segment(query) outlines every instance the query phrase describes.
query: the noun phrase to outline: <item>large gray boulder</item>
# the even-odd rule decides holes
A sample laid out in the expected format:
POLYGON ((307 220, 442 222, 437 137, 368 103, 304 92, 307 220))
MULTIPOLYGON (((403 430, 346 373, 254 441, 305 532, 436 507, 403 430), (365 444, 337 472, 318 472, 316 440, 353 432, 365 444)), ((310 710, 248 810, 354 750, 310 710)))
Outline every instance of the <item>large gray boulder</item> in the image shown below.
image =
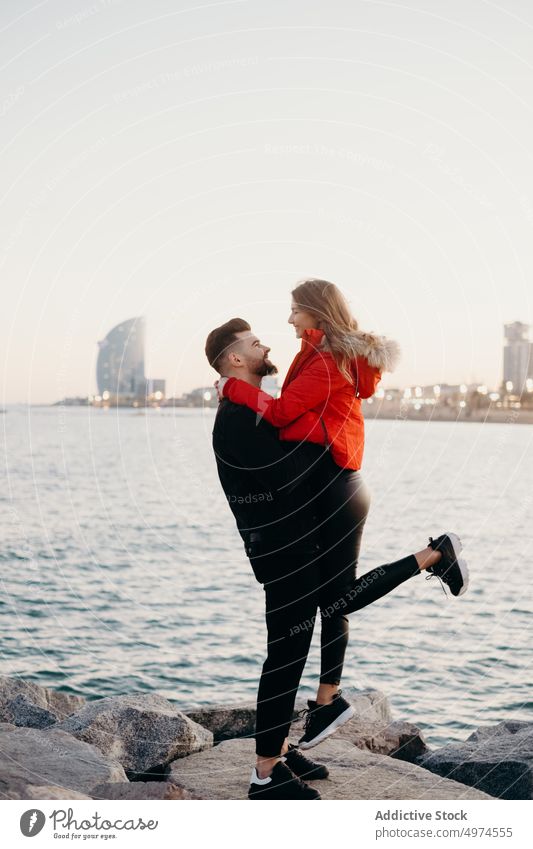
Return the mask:
POLYGON ((124 783, 104 783, 93 788, 92 799, 121 800, 183 800, 200 798, 172 781, 135 781, 124 783))
POLYGON ((454 779, 502 799, 521 800, 533 798, 533 722, 514 720, 507 720, 495 726, 478 729, 463 743, 448 745, 421 758, 418 764, 436 774, 454 779))
POLYGON ((364 727, 359 731, 356 725, 350 729, 350 723, 340 729, 340 736, 350 741, 356 746, 373 752, 413 763, 428 751, 428 747, 422 731, 417 725, 401 720, 396 720, 387 724, 364 727))
POLYGON ((9 720, 15 725, 21 727, 43 728, 48 727, 54 724, 58 721, 58 716, 50 711, 35 704, 24 694, 20 693, 9 701, 4 704, 2 713, 5 720, 9 720))
MULTIPOLYGON (((422 799, 453 800, 466 799, 491 799, 487 795, 457 782, 437 777, 415 765, 361 750, 333 736, 312 750, 313 759, 328 766, 330 773, 329 779, 310 783, 320 791, 323 799, 392 799, 397 800, 422 799)), ((255 745, 252 739, 236 739, 223 742, 213 748, 171 763, 169 779, 177 782, 189 791, 207 799, 246 799, 251 771, 255 761, 255 745)))
POLYGON ((41 686, 34 683, 20 678, 5 676, 0 676, 0 721, 11 723, 18 726, 44 728, 64 719, 68 715, 80 709, 87 702, 83 697, 41 686))
POLYGON ((255 732, 256 708, 255 704, 240 703, 231 705, 214 705, 207 707, 186 709, 185 713, 190 719, 208 729, 212 732, 214 741, 219 742, 225 740, 249 736, 253 736, 255 732))
POLYGON ((102 698, 88 703, 81 710, 54 726, 96 747, 107 756, 121 763, 130 778, 148 773, 162 773, 167 765, 174 760, 213 746, 213 736, 210 731, 194 722, 176 708, 165 698, 156 694, 135 694, 102 698))
POLYGON ((79 798, 79 796, 61 795, 68 791, 90 796, 93 787, 104 782, 126 782, 127 777, 122 767, 118 762, 104 756, 99 749, 80 741, 63 731, 52 728, 43 730, 28 728, 17 728, 0 733, 0 798, 8 799, 45 798, 79 798), (38 795, 45 793, 56 795, 38 795))

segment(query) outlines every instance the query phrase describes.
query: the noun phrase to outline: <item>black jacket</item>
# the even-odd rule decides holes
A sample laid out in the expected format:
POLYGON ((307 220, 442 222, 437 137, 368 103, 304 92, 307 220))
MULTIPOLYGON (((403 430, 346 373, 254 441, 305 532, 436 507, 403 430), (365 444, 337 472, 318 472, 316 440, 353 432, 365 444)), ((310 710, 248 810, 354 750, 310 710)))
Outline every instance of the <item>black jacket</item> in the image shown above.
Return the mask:
POLYGON ((267 569, 267 560, 307 555, 318 550, 319 542, 316 530, 317 520, 317 495, 325 449, 321 446, 304 442, 299 443, 279 441, 278 430, 245 406, 237 405, 224 398, 219 405, 213 428, 213 448, 215 453, 219 478, 258 580, 263 581, 264 577, 261 561, 267 569))

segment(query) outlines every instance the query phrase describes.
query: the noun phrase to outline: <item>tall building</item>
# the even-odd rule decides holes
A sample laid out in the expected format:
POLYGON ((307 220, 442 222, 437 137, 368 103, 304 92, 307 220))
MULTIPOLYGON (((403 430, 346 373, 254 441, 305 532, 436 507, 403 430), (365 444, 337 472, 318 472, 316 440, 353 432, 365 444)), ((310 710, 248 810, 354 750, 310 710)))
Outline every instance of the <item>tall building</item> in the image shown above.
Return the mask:
POLYGON ((145 375, 144 349, 145 345, 145 317, 137 317, 122 322, 111 329, 104 339, 98 343, 99 348, 96 369, 98 392, 103 398, 132 399, 143 399, 156 393, 159 398, 163 397, 165 392, 165 381, 158 379, 147 379, 145 375))
POLYGON ((517 321, 503 326, 507 343, 504 348, 503 369, 503 382, 507 385, 509 390, 516 394, 521 394, 525 389, 526 379, 533 377, 533 343, 528 339, 529 325, 517 321))
POLYGON ((163 379, 150 378, 146 380, 146 395, 151 396, 162 398, 165 394, 166 381, 163 379))

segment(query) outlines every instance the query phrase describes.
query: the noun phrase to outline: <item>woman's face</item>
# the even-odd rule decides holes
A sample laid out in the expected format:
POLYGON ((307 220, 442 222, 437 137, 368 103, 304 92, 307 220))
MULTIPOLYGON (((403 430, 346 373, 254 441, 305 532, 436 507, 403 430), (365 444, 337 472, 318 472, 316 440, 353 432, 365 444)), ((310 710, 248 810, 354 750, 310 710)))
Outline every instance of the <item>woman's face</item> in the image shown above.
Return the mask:
POLYGON ((301 338, 303 331, 310 328, 318 328, 318 322, 316 318, 309 313, 304 311, 299 305, 292 301, 291 306, 291 310, 288 322, 294 326, 297 338, 301 338))

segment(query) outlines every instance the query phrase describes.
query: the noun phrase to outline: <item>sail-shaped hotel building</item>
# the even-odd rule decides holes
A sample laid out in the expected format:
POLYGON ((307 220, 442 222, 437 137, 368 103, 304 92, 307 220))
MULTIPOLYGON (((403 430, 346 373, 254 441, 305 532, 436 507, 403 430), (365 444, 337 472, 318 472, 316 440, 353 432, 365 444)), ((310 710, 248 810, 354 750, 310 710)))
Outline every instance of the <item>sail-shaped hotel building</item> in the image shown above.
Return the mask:
POLYGON ((120 403, 131 401, 143 401, 152 395, 165 396, 165 380, 146 379, 144 358, 145 338, 145 319, 141 316, 124 321, 112 328, 102 341, 97 342, 99 347, 96 369, 98 393, 104 400, 113 399, 120 403))

